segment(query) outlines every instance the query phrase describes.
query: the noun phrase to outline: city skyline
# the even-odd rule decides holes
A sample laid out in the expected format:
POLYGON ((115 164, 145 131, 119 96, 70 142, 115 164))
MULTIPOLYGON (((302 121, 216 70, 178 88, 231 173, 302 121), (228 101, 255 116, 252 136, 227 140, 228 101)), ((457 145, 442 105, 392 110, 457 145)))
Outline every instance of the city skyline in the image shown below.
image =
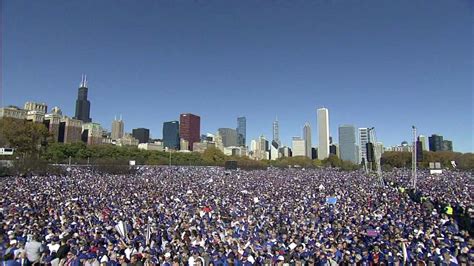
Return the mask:
MULTIPOLYGON (((388 146, 411 140, 411 125, 416 125, 422 135, 440 134, 453 141, 455 151, 472 152, 472 68, 469 6, 461 2, 432 1, 428 10, 424 4, 415 5, 408 1, 381 4, 374 1, 363 9, 354 4, 302 3, 282 6, 265 4, 229 3, 233 8, 218 3, 208 4, 194 3, 163 6, 146 0, 142 4, 122 3, 109 10, 109 1, 59 2, 55 5, 31 4, 21 0, 3 2, 3 64, 2 79, 1 104, 22 106, 25 101, 46 102, 50 107, 59 106, 65 114, 73 118, 78 75, 87 73, 92 119, 108 129, 115 114, 122 112, 126 131, 143 126, 149 128, 152 136, 159 138, 163 121, 178 120, 179 114, 186 112, 195 113, 202 117, 201 133, 214 132, 221 127, 235 128, 235 118, 244 113, 247 118, 247 140, 255 139, 262 134, 271 137, 270 123, 277 112, 281 126, 279 131, 282 144, 291 147, 291 137, 301 134, 301 126, 306 120, 315 125, 314 109, 325 105, 331 112, 329 133, 336 138, 338 125, 351 124, 360 127, 376 127, 378 140, 388 146), (83 20, 84 16, 98 19, 102 25, 74 23, 83 20), (243 99, 234 107, 228 105, 227 98, 243 99), (131 13, 129 20, 123 20, 123 9, 131 13), (329 14, 345 17, 341 20, 331 20, 329 14), (359 30, 353 35, 348 25, 357 26, 359 30), (78 36, 88 37, 88 42, 77 42, 78 36), (400 23, 400 30, 392 29, 392 23, 400 23), (441 18, 437 14, 444 11, 451 15, 441 18), (110 11, 108 18, 102 18, 105 11, 110 11), (226 15, 211 16, 224 10, 226 15), (441 103, 447 104, 449 108, 438 108, 441 103), (184 32, 177 37, 176 31, 184 32)), ((317 134, 313 129, 311 138, 317 141, 317 134)))
MULTIPOLYGON (((317 120, 322 120, 321 129, 319 124, 317 130, 323 132, 324 136, 320 137, 318 131, 318 141, 324 140, 322 141, 328 144, 328 154, 331 154, 330 149, 331 144, 341 144, 341 127, 349 126, 354 127, 353 125, 340 125, 337 129, 339 140, 338 142, 333 142, 333 137, 328 130, 330 120, 327 108, 320 108, 315 111, 317 111, 317 116, 321 116, 321 118, 317 117, 317 120)), ((372 131, 376 129, 374 128, 358 128, 358 133, 354 137, 358 139, 355 143, 358 151, 357 155, 359 160, 365 157, 365 145, 368 141, 383 145, 383 141, 370 139, 376 134, 372 131)), ((117 139, 114 135, 119 135, 123 136, 127 133, 124 129, 124 122, 121 114, 118 121, 116 115, 112 121, 112 125, 110 130, 99 123, 91 122, 84 122, 84 124, 93 124, 110 133, 111 135, 111 139, 117 139)), ((58 112, 62 113, 61 109, 57 106, 53 107, 50 114, 46 113, 48 107, 48 103, 39 103, 31 101, 27 101, 24 105, 25 111, 32 110, 41 110, 40 112, 47 115, 52 115, 58 112)), ((245 132, 246 124, 246 117, 237 117, 237 129, 227 128, 219 128, 216 130, 216 134, 221 134, 221 130, 225 130, 236 131, 233 137, 233 144, 223 146, 240 146, 239 127, 243 126, 243 132, 245 132)), ((318 148, 319 144, 315 145, 311 145, 311 135, 312 131, 309 122, 306 122, 303 128, 303 138, 305 145, 306 156, 308 156, 308 148, 318 148), (307 135, 309 138, 309 143, 307 140, 307 135)), ((439 147, 434 149, 435 151, 448 150, 453 151, 453 145, 451 140, 444 140, 444 143, 439 147)), ((180 114, 180 120, 189 115, 198 119, 197 122, 197 127, 194 136, 205 132, 200 132, 200 117, 194 114, 187 113, 183 114, 180 114)), ((152 136, 149 129, 145 128, 134 128, 127 134, 134 135, 135 130, 145 130, 149 140, 156 139, 158 138, 152 136)), ((272 124, 273 138, 279 135, 279 122, 277 117, 272 124)), ((83 75, 79 91, 79 95, 81 95, 81 89, 86 88, 87 90, 87 82, 83 75)), ((165 124, 177 122, 179 125, 179 121, 169 121, 163 123, 163 128, 161 140, 165 143, 165 132, 164 128, 165 124)), ((417 139, 423 139, 422 143, 426 142, 426 136, 419 134, 417 139)), ((289 147, 290 145, 283 144, 276 142, 279 147, 289 147)), ((405 140, 401 141, 401 145, 411 145, 405 140)), ((386 148, 397 148, 397 145, 390 145, 386 148)), ((72 119, 66 113, 64 117, 66 119, 72 119)), ((291 143, 294 144, 295 137, 293 135, 291 143)), ((427 150, 427 142, 422 147, 427 150)), ((138 143, 144 143, 148 141, 142 140, 138 143)), ((192 145, 195 141, 191 142, 188 142, 188 145, 192 145)), ((440 134, 432 133, 432 136, 436 136, 440 134)), ((213 134, 215 133, 208 132, 205 134, 213 134)), ((443 136, 441 136, 441 142, 443 142, 443 136)), ((182 130, 179 126, 177 130, 182 130)), ((73 117, 72 120, 77 118, 73 117)), ((430 141, 432 137, 429 137, 430 141)), ((318 155, 322 156, 326 155, 318 155)))

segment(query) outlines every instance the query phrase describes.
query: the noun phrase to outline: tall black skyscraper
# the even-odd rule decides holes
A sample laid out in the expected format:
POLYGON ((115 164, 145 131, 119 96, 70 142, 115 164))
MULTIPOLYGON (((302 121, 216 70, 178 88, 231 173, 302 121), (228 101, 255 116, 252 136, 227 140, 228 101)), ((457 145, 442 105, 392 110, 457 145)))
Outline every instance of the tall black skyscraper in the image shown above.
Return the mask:
POLYGON ((246 117, 238 117, 237 120, 237 127, 238 141, 238 145, 241 146, 246 146, 246 117))
POLYGON ((82 120, 82 121, 87 123, 92 121, 90 117, 90 102, 87 98, 88 91, 87 84, 87 78, 84 74, 82 77, 80 86, 78 90, 78 97, 76 101, 75 119, 82 120))
POLYGON ((429 140, 429 150, 432 151, 436 152, 437 151, 442 151, 443 149, 443 136, 438 135, 434 134, 432 134, 432 136, 428 138, 429 140))
POLYGON ((132 129, 132 136, 140 141, 138 142, 140 143, 148 143, 149 141, 149 129, 143 128, 135 128, 137 129, 132 129))
POLYGON ((180 146, 179 126, 179 122, 177 121, 171 121, 169 122, 164 122, 163 127, 163 139, 164 147, 175 150, 179 150, 180 146))

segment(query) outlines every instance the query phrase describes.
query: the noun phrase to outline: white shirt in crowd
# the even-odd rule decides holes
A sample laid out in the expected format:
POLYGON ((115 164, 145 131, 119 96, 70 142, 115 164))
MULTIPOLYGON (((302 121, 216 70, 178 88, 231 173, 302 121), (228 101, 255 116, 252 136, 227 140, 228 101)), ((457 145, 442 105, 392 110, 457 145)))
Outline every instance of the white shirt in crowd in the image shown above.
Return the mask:
POLYGON ((26 243, 25 247, 27 258, 31 263, 39 261, 41 253, 41 243, 37 241, 33 240, 26 243))

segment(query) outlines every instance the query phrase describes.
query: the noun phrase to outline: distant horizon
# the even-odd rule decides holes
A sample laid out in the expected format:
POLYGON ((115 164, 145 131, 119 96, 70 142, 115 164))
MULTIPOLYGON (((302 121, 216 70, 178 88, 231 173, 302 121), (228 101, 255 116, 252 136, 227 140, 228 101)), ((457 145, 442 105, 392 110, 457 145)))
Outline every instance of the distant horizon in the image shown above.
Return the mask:
POLYGON ((278 116, 280 141, 290 148, 293 135, 302 137, 305 121, 310 123, 313 146, 318 145, 316 110, 322 107, 329 109, 329 129, 334 142, 338 143, 338 126, 348 124, 356 128, 375 127, 378 140, 388 147, 412 141, 411 125, 416 125, 419 135, 430 136, 435 133, 453 142, 453 150, 459 152, 474 152, 472 20, 473 1, 379 1, 349 2, 327 1, 262 2, 244 1, 210 1, 166 2, 147 0, 136 2, 107 0, 35 1, 1 1, 2 59, 0 101, 1 106, 15 105, 21 107, 28 101, 47 103, 49 111, 55 106, 60 107, 64 114, 73 117, 78 88, 82 74, 87 74, 92 121, 109 130, 115 116, 122 115, 127 133, 139 127, 149 128, 152 138, 160 138, 164 121, 179 121, 180 113, 192 113, 201 116, 201 134, 216 133, 218 128, 237 128, 237 117, 245 116, 247 120, 247 145, 262 134, 271 140, 273 120, 278 116))

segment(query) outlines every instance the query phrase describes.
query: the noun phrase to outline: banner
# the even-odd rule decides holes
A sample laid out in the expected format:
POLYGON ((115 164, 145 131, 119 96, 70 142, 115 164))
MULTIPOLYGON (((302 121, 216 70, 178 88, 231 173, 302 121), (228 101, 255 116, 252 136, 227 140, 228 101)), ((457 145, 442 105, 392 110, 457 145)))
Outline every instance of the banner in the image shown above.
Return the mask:
POLYGON ((337 198, 335 197, 328 197, 326 202, 329 204, 333 205, 337 203, 337 198))

